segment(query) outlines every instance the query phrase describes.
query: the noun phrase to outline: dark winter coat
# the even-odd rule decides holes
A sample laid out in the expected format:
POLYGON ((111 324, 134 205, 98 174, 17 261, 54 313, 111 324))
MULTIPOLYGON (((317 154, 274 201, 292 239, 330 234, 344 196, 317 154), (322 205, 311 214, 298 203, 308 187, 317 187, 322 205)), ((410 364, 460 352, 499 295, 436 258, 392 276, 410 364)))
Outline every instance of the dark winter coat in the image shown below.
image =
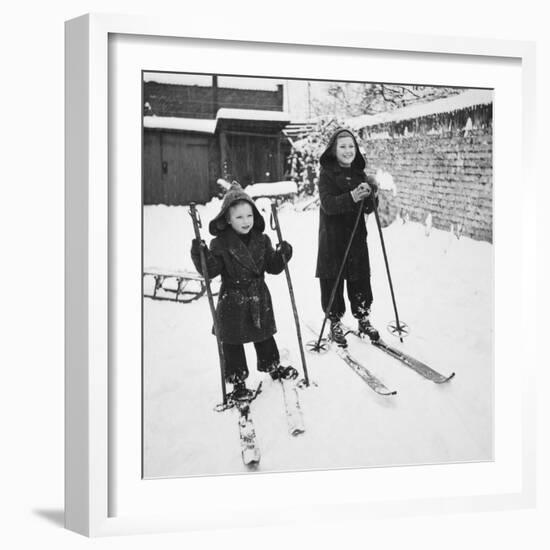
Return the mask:
MULTIPOLYGON (((210 232, 218 236, 210 242, 210 248, 206 252, 208 274, 211 278, 221 275, 221 284, 216 311, 220 338, 222 342, 230 344, 241 344, 249 342, 260 342, 274 335, 277 331, 270 292, 264 280, 264 273, 279 274, 284 270, 284 260, 280 251, 275 251, 268 236, 263 233, 265 222, 251 199, 242 190, 226 193, 220 214, 210 224, 210 232), (249 234, 250 238, 248 244, 228 225, 224 222, 227 209, 238 200, 245 200, 251 204, 254 214, 254 225, 249 234)), ((192 248, 192 259, 197 270, 202 274, 200 254, 192 248)))
MULTIPOLYGON (((216 309, 220 340, 226 344, 242 344, 248 342, 259 342, 265 340, 277 332, 270 292, 264 280, 264 273, 278 274, 283 271, 284 265, 281 253, 274 250, 268 236, 253 229, 250 234, 248 247, 234 230, 229 227, 211 241, 207 257, 208 274, 211 278, 221 275, 222 280, 216 309)), ((200 256, 192 254, 196 269, 202 274, 200 256)))
MULTIPOLYGON (((363 182, 367 181, 375 187, 374 178, 367 177, 364 170, 366 164, 355 139, 356 156, 349 168, 340 167, 334 155, 333 146, 337 137, 343 130, 336 131, 320 158, 320 175, 318 184, 320 200, 319 233, 316 277, 326 279, 336 279, 350 238, 358 211, 359 204, 354 202, 350 192, 363 182)), ((352 243, 342 277, 351 281, 370 276, 370 268, 365 219, 362 214, 352 243)), ((373 193, 364 202, 364 213, 373 212, 373 193)))

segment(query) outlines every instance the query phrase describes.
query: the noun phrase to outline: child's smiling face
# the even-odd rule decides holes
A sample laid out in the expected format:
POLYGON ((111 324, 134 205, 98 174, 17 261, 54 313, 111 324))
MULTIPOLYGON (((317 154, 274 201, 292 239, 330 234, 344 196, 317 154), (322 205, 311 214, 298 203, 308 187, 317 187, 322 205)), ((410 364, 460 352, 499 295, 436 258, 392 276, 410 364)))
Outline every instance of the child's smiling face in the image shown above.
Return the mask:
POLYGON ((342 166, 350 166, 356 156, 356 152, 355 143, 352 137, 348 136, 344 136, 337 138, 335 153, 336 158, 338 163, 342 166))
POLYGON ((252 229, 254 222, 254 217, 252 208, 250 204, 246 202, 242 202, 230 207, 229 210, 227 220, 230 226, 239 234, 247 234, 252 229))

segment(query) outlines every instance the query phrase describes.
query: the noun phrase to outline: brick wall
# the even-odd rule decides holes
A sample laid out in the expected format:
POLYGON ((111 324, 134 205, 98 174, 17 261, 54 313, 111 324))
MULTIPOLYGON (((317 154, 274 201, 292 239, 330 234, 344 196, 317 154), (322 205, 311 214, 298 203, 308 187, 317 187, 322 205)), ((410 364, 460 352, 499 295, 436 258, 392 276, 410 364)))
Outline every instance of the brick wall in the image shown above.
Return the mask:
POLYGON ((380 212, 387 224, 399 213, 415 221, 424 222, 430 212, 432 216, 432 225, 439 229, 450 230, 452 223, 455 231, 478 240, 492 242, 492 128, 472 131, 466 138, 462 133, 427 136, 398 137, 386 139, 366 139, 361 143, 366 155, 368 173, 374 175, 379 169, 391 174, 397 189, 397 196, 390 192, 383 192, 381 197, 380 212))
MULTIPOLYGON (((216 114, 212 97, 212 87, 165 84, 153 82, 144 82, 144 103, 149 103, 151 110, 147 110, 146 114, 160 116, 171 116, 189 118, 215 118, 216 114)), ((282 111, 283 107, 283 95, 282 86, 279 85, 277 91, 218 88, 218 108, 256 109, 282 111)))

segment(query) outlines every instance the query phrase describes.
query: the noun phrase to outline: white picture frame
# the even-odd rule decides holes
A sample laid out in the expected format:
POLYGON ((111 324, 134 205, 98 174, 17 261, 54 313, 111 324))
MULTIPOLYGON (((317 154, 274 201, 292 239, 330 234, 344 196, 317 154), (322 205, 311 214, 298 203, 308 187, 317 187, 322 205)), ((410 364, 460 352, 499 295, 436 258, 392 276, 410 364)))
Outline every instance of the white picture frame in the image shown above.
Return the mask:
MULTIPOLYGON (((475 480, 486 478, 488 482, 445 494, 445 482, 455 474, 453 469, 436 466, 399 468, 362 471, 325 472, 146 481, 136 478, 133 466, 128 468, 134 477, 127 486, 117 476, 115 462, 136 447, 119 441, 120 430, 114 428, 112 415, 121 391, 114 388, 110 368, 117 344, 110 330, 113 314, 110 278, 114 258, 110 253, 113 228, 123 206, 114 202, 108 183, 113 175, 109 150, 113 113, 109 111, 113 67, 109 65, 109 42, 114 36, 129 37, 135 42, 149 38, 206 40, 214 48, 231 43, 246 43, 250 49, 280 47, 354 54, 366 51, 454 60, 464 58, 496 65, 509 62, 517 68, 521 106, 520 156, 512 173, 520 179, 523 191, 515 203, 520 212, 532 209, 536 199, 533 171, 535 50, 534 43, 483 39, 423 36, 353 31, 338 32, 313 26, 299 31, 248 26, 244 29, 225 28, 222 22, 184 24, 169 19, 101 14, 84 16, 66 22, 66 440, 65 459, 66 477, 65 510, 66 528, 88 536, 159 532, 231 526, 249 526, 309 520, 316 521, 442 512, 514 509, 535 505, 535 354, 528 341, 512 341, 506 327, 496 328, 496 363, 523 358, 517 407, 512 407, 506 420, 496 414, 496 430, 511 419, 513 438, 502 442, 492 465, 477 465, 475 480), (234 503, 218 501, 214 507, 210 497, 240 484, 257 496, 286 483, 298 484, 302 491, 295 508, 284 508, 275 493, 269 501, 256 499, 236 509, 234 503), (371 498, 358 489, 365 482, 374 493, 376 484, 382 485, 390 479, 408 488, 403 493, 388 491, 388 498, 371 498), (154 506, 164 490, 172 491, 167 511, 154 506), (153 506, 119 507, 118 502, 132 500, 139 504, 141 498, 153 506), (500 341, 507 341, 512 350, 498 354, 500 341), (321 499, 314 489, 320 482, 326 487, 321 499), (174 506, 174 492, 188 505, 174 506), (138 496, 135 488, 148 487, 138 496)), ((520 287, 516 321, 525 328, 528 319, 535 318, 536 297, 526 277, 534 268, 534 224, 520 215, 517 239, 522 254, 514 275, 520 287)), ((509 200, 504 193, 494 202, 497 222, 509 200)), ((498 405, 513 389, 502 390, 497 386, 495 396, 498 405)), ((505 128, 495 125, 495 142, 503 141, 505 128)), ((497 260, 495 270, 497 279, 507 259, 497 260)), ((496 169, 495 176, 507 186, 512 183, 496 169)))

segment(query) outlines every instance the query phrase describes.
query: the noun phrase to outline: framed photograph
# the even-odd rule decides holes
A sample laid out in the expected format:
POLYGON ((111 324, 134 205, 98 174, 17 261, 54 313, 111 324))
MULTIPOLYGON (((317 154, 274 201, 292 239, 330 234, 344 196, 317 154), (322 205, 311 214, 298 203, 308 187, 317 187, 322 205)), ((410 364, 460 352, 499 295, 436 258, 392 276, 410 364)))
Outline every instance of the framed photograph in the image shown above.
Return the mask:
POLYGON ((532 159, 534 128, 534 45, 522 42, 345 32, 242 31, 131 16, 86 15, 66 23, 66 527, 89 536, 345 519, 465 510, 480 511, 533 506, 535 493, 534 370, 536 358, 528 336, 537 303, 528 278, 534 267, 533 229, 524 215, 535 199, 532 159))

